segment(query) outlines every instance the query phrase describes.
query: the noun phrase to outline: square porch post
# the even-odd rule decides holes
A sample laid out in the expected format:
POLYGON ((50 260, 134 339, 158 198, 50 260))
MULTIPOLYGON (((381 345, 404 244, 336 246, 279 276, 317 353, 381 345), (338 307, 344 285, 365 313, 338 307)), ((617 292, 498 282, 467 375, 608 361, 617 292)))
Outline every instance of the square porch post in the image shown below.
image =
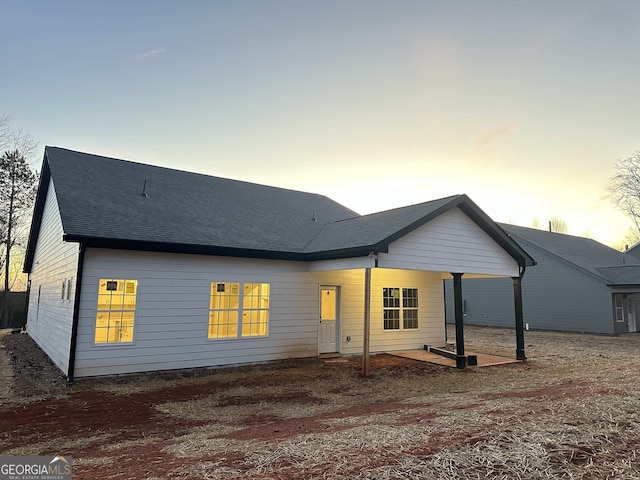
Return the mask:
POLYGON ((515 316, 516 340, 516 360, 526 360, 525 352, 524 333, 523 311, 522 300, 521 277, 512 277, 514 294, 515 316))
POLYGON ((371 268, 365 268, 364 297, 364 321, 363 344, 362 371, 362 375, 366 377, 369 375, 370 363, 369 355, 370 345, 370 308, 371 286, 371 268))
POLYGON ((456 336, 456 367, 463 370, 466 366, 466 358, 464 350, 464 337, 463 314, 462 284, 461 280, 463 273, 450 273, 453 277, 454 295, 454 307, 456 336))

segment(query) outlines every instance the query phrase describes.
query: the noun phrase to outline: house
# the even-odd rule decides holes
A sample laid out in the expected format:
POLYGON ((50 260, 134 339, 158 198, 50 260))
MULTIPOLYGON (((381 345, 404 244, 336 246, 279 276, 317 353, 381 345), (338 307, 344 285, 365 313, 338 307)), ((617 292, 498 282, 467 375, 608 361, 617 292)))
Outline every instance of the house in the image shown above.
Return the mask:
MULTIPOLYGON (((261 362, 289 358, 312 357, 328 353, 363 354, 420 348, 425 344, 442 345, 445 341, 443 278, 482 276, 508 277, 517 286, 526 267, 535 264, 532 258, 464 194, 363 216, 359 215, 325 196, 186 172, 46 146, 24 267, 30 279, 27 332, 71 380, 80 377, 261 362)), ((512 307, 511 316, 519 330, 516 340, 517 357, 524 358, 522 311, 512 307)), ((459 366, 464 368, 464 346, 461 332, 458 346, 459 366)), ((513 295, 511 286, 500 294, 513 295)), ((459 294, 454 303, 463 305, 459 294)))
MULTIPOLYGON (((640 260, 627 253, 623 253, 591 239, 506 224, 499 225, 520 245, 536 259, 537 267, 528 271, 522 282, 522 298, 526 315, 526 328, 537 329, 614 334, 639 331, 635 313, 640 311, 640 260)), ((511 327, 513 324, 501 309, 511 308, 510 298, 495 295, 508 286, 502 279, 472 280, 464 282, 463 300, 464 322, 470 324, 511 327)), ((446 287, 448 297, 452 296, 452 284, 446 287)), ((448 321, 453 322, 453 316, 448 314, 448 321)), ((450 297, 447 302, 450 306, 453 301, 450 297)))
POLYGON ((628 247, 628 245, 625 246, 625 253, 626 253, 640 259, 640 242, 638 242, 633 245, 634 246, 628 247))

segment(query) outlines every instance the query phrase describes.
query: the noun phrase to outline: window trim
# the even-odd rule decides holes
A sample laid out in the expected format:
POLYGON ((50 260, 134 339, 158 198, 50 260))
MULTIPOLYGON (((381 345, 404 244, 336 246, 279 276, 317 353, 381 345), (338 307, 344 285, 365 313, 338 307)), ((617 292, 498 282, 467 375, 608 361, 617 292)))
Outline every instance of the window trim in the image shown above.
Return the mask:
MULTIPOLYGON (((208 316, 207 315, 206 331, 207 341, 213 341, 236 340, 239 338, 239 317, 241 298, 240 292, 242 286, 242 282, 222 281, 210 282, 209 297, 208 316), (235 328, 236 333, 234 336, 214 337, 210 336, 210 330, 212 326, 211 321, 211 314, 216 311, 219 312, 226 312, 228 313, 235 312, 237 317, 235 328), (214 284, 218 292, 219 285, 229 285, 232 289, 234 285, 238 285, 238 292, 237 296, 238 306, 237 308, 212 308, 213 292, 214 284)), ((233 290, 231 290, 230 298, 233 294, 233 290)))
MULTIPOLYGON (((98 283, 98 287, 96 297, 96 306, 93 325, 93 340, 92 345, 99 348, 119 346, 119 347, 136 345, 136 327, 138 318, 137 313, 139 289, 139 280, 132 278, 116 278, 110 277, 108 278, 99 278, 98 283), (103 342, 96 342, 96 333, 98 328, 97 323, 97 317, 99 312, 112 312, 110 311, 121 312, 133 312, 133 321, 131 337, 132 341, 115 341, 109 342, 107 336, 107 341, 103 342), (114 309, 104 310, 99 308, 100 290, 100 284, 103 280, 108 281, 122 280, 124 283, 124 287, 126 290, 126 282, 135 282, 135 305, 133 309, 129 309, 113 310, 114 309)), ((124 297, 123 299, 123 308, 124 306, 124 297)), ((108 333, 109 328, 107 328, 108 333)))
MULTIPOLYGON (((211 281, 209 284, 209 303, 207 320, 206 325, 206 340, 216 342, 265 339, 270 337, 271 311, 271 301, 272 287, 271 283, 259 281, 232 281, 227 280, 223 281, 211 281), (210 337, 209 330, 211 326, 210 321, 210 316, 212 311, 233 311, 237 312, 236 336, 210 337), (238 284, 239 288, 238 301, 238 307, 235 309, 212 309, 211 306, 212 293, 214 286, 219 284, 238 284), (243 327, 243 318, 245 312, 256 311, 266 311, 267 315, 266 326, 266 333, 263 335, 243 335, 242 331, 243 327), (254 285, 267 286, 268 292, 266 296, 268 303, 266 308, 245 308, 244 304, 245 300, 245 285, 254 285)), ((261 294, 257 297, 261 298, 261 294)))
POLYGON ((382 286, 382 300, 381 329, 383 333, 413 332, 420 331, 421 324, 419 314, 420 309, 419 298, 419 290, 417 287, 397 286, 382 286), (398 311, 398 329, 385 328, 385 310, 398 311), (391 307, 385 306, 385 299, 391 297, 385 297, 385 289, 394 290, 398 290, 399 295, 398 300, 398 307, 393 306, 391 307), (417 326, 414 328, 405 328, 404 310, 409 311, 416 311, 416 320, 417 326), (415 291, 416 307, 405 307, 405 292, 410 290, 415 291))
POLYGON ((69 303, 71 302, 71 293, 73 277, 68 277, 70 278, 66 279, 66 290, 67 288, 65 300, 69 303))

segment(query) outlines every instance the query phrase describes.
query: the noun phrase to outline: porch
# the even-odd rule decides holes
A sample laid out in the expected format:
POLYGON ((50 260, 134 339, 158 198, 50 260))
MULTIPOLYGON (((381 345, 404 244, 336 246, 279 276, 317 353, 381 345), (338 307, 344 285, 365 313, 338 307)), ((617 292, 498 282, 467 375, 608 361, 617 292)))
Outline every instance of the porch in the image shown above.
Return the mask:
MULTIPOLYGON (((423 349, 392 352, 388 352, 389 355, 413 360, 456 368, 457 366, 455 359, 445 357, 423 349)), ((471 352, 467 351, 467 356, 474 355, 477 359, 477 367, 483 367, 508 364, 513 363, 519 363, 523 361, 511 358, 495 355, 471 352)))

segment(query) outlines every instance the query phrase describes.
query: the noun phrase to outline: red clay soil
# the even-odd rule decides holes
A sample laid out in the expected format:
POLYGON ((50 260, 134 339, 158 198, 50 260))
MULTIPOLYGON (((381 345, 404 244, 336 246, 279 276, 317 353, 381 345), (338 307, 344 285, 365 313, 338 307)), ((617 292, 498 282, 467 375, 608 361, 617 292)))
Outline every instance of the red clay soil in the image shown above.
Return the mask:
POLYGON ((426 404, 412 404, 393 402, 387 402, 368 405, 360 405, 341 410, 309 417, 286 419, 279 418, 266 423, 245 428, 223 436, 225 438, 240 440, 249 440, 276 441, 296 435, 333 432, 351 428, 342 426, 333 426, 321 422, 328 419, 335 419, 373 414, 395 413, 402 412, 416 408, 422 408, 426 404))
POLYGON ((594 387, 592 383, 585 381, 570 379, 560 383, 530 390, 480 394, 480 397, 487 400, 511 398, 534 399, 560 400, 564 399, 581 397, 595 393, 604 394, 609 394, 614 393, 609 389, 599 389, 594 392, 594 387))
MULTIPOLYGON (((154 405, 170 402, 196 399, 217 389, 224 388, 226 383, 212 379, 204 383, 124 395, 92 390, 73 392, 66 397, 16 405, 0 411, 0 429, 3 439, 3 449, 39 443, 54 443, 58 439, 89 438, 87 445, 74 450, 73 455, 78 458, 113 458, 113 465, 74 466, 74 479, 160 477, 184 464, 184 459, 162 451, 174 437, 189 433, 196 427, 208 423, 174 418, 163 414, 154 405), (156 437, 152 443, 111 450, 103 449, 113 443, 140 439, 142 431, 145 437, 156 437)), ((263 416, 252 417, 246 428, 224 435, 211 435, 220 438, 275 442, 297 435, 338 431, 349 427, 327 425, 322 420, 374 414, 406 412, 409 416, 412 410, 426 405, 388 402, 369 405, 360 405, 311 417, 286 419, 263 416)), ((224 458, 214 455, 189 458, 189 462, 216 462, 242 469, 244 455, 226 453, 224 458)), ((267 401, 295 403, 323 402, 305 393, 291 393, 281 396, 270 396, 267 401)), ((242 404, 248 402, 249 397, 228 397, 225 404, 242 404)), ((419 414, 404 420, 417 421, 419 414)), ((256 375, 255 380, 261 384, 261 378, 256 375)))
MULTIPOLYGON (((17 357, 39 353, 29 351, 28 340, 21 338, 3 342, 17 372, 14 376, 15 391, 28 396, 29 388, 24 372, 30 372, 29 378, 40 379, 39 385, 49 384, 49 398, 35 401, 13 401, 0 405, 0 453, 13 452, 24 446, 31 446, 29 452, 47 455, 71 453, 75 458, 88 461, 95 458, 96 463, 74 464, 74 479, 94 479, 197 478, 189 467, 207 462, 246 473, 252 466, 249 447, 246 454, 237 452, 218 453, 214 450, 185 458, 173 454, 167 447, 174 445, 176 437, 193 432, 196 427, 212 424, 210 420, 189 420, 164 413, 158 406, 174 402, 194 401, 216 394, 216 407, 256 405, 262 402, 295 406, 326 405, 326 398, 314 395, 309 385, 330 383, 338 367, 353 370, 353 382, 374 382, 379 375, 381 387, 390 378, 407 376, 412 381, 421 379, 430 374, 439 374, 446 368, 390 356, 376 356, 372 364, 373 377, 370 381, 358 378, 358 362, 335 363, 328 366, 319 360, 283 362, 275 367, 245 371, 251 374, 228 376, 211 372, 158 375, 152 378, 173 380, 164 385, 158 380, 152 389, 127 389, 125 393, 115 393, 98 389, 102 380, 81 381, 71 389, 64 387, 59 375, 51 365, 32 370, 17 357), (281 394, 256 394, 261 388, 276 385, 289 385, 281 394), (79 442, 70 452, 53 452, 57 444, 75 439, 79 442), (247 395, 224 395, 230 388, 247 387, 247 395), (182 375, 186 376, 185 381, 173 382, 182 375), (134 443, 117 447, 119 443, 127 441, 134 443)), ((240 428, 231 432, 210 430, 207 438, 228 441, 248 441, 272 444, 300 435, 337 432, 351 427, 325 420, 393 413, 393 426, 416 425, 442 415, 432 403, 401 403, 390 394, 387 401, 360 404, 301 418, 283 418, 258 412, 233 426, 240 428)), ((478 414, 489 415, 503 428, 527 415, 534 416, 544 412, 544 402, 590 396, 608 393, 587 381, 567 379, 544 387, 469 395, 468 401, 447 405, 446 409, 458 409, 468 415, 467 409, 479 409, 478 414), (514 408, 490 408, 492 399, 541 399, 516 417, 514 408)), ((446 446, 474 445, 497 433, 488 429, 465 428, 461 425, 438 434, 433 444, 418 444, 404 452, 408 455, 430 455, 446 446)), ((251 477, 259 479, 323 478, 323 465, 313 466, 313 472, 283 461, 276 472, 251 477)), ((372 451, 363 450, 353 451, 354 457, 367 457, 369 468, 393 464, 397 454, 393 449, 372 451)), ((576 445, 571 462, 588 462, 594 452, 582 451, 576 445)), ((120 383, 135 386, 138 381, 135 377, 103 380, 116 386, 120 383)), ((339 478, 348 478, 360 472, 346 465, 339 478)), ((348 396, 345 385, 338 384, 328 392, 348 396)), ((522 364, 505 367, 525 370, 522 364)), ((475 374, 456 372, 457 377, 475 374)), ((46 394, 48 390, 42 386, 39 392, 46 394)))
MULTIPOLYGON (((182 376, 207 377, 197 382, 186 381, 173 385, 135 393, 119 394, 96 389, 101 380, 82 381, 72 387, 65 387, 61 374, 25 336, 11 335, 1 339, 14 369, 14 394, 27 400, 2 404, 0 410, 0 453, 31 445, 30 453, 34 453, 33 446, 42 445, 42 451, 34 452, 42 455, 71 453, 75 458, 84 459, 98 458, 109 461, 96 465, 74 465, 74 478, 85 479, 166 477, 168 471, 178 471, 185 463, 212 462, 241 470, 249 468, 243 463, 245 456, 237 453, 220 455, 213 454, 184 459, 162 450, 176 437, 193 432, 194 428, 211 422, 188 420, 167 415, 156 407, 166 403, 194 400, 235 387, 247 387, 253 392, 259 392, 261 387, 291 383, 291 376, 281 374, 277 366, 260 373, 237 377, 232 383, 209 372, 176 374, 159 374, 151 378, 172 380, 182 376), (60 441, 67 442, 78 439, 78 446, 71 452, 51 452, 60 441), (143 438, 150 438, 149 443, 112 448, 119 443, 131 440, 139 443, 143 438), (33 398, 48 397, 41 400, 29 401, 30 394, 33 398)), ((225 435, 212 434, 211 438, 244 439, 275 442, 297 435, 341 430, 347 427, 328 425, 321 420, 378 413, 407 412, 406 421, 414 421, 419 415, 411 416, 412 409, 426 405, 389 402, 355 406, 311 417, 286 419, 258 414, 245 420, 246 427, 225 435)), ((274 402, 295 405, 322 405, 326 400, 313 396, 307 391, 291 391, 278 395, 254 395, 221 397, 218 406, 257 404, 261 402, 274 402)), ((334 363, 324 371, 324 362, 297 360, 281 363, 280 370, 296 368, 296 381, 303 385, 305 381, 328 382, 336 368, 346 368, 358 372, 358 362, 334 363)), ((377 375, 410 375, 420 372, 437 371, 441 368, 393 357, 379 356, 372 364, 377 375)), ((135 377, 105 380, 112 384, 134 384, 139 380, 135 377)), ((299 478, 299 472, 291 471, 291 478, 299 478)), ((289 478, 285 471, 277 478, 289 478)), ((180 474, 172 474, 171 478, 180 478, 180 474)))

